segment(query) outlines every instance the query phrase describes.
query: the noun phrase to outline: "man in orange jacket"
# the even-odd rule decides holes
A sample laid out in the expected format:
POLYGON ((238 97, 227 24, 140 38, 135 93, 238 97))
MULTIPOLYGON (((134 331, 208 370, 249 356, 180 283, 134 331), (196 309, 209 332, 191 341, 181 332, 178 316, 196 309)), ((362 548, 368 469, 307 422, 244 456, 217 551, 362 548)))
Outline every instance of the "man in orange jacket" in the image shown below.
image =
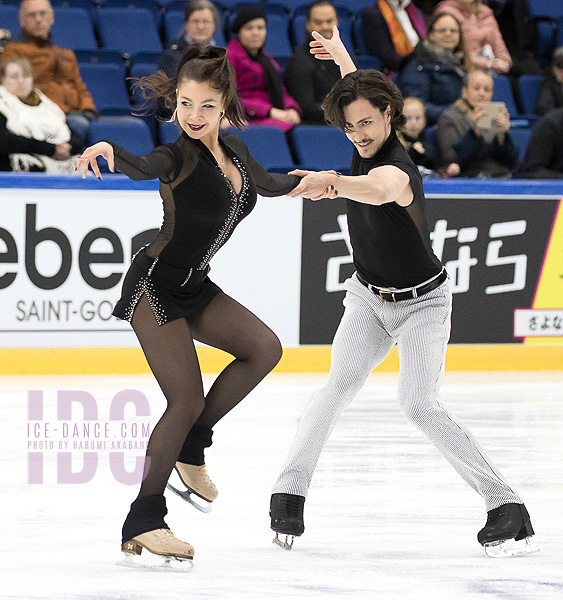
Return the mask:
POLYGON ((35 85, 65 112, 69 125, 83 134, 87 133, 88 121, 97 118, 98 114, 91 95, 88 91, 80 75, 76 55, 70 50, 52 44, 50 31, 54 22, 54 12, 49 0, 21 0, 19 18, 22 32, 7 45, 0 54, 0 62, 12 57, 26 57, 31 61, 35 85))

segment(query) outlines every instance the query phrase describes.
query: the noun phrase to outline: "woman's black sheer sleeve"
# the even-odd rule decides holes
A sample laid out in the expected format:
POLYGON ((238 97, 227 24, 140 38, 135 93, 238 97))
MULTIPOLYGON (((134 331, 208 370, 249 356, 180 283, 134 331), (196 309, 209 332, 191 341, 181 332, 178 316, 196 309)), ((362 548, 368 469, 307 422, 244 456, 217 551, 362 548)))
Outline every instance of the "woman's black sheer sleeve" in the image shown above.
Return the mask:
POLYGON ((140 156, 136 156, 128 152, 117 144, 108 140, 104 140, 112 146, 114 151, 114 161, 115 169, 126 175, 133 180, 149 180, 158 178, 166 182, 174 179, 179 166, 175 157, 175 153, 166 145, 157 147, 149 154, 140 156))
POLYGON ((241 139, 235 136, 230 136, 225 141, 240 155, 244 158, 247 164, 255 183, 258 193, 263 196, 269 197, 282 196, 288 193, 296 187, 300 183, 301 178, 297 176, 275 173, 270 173, 263 168, 250 154, 246 145, 241 139))

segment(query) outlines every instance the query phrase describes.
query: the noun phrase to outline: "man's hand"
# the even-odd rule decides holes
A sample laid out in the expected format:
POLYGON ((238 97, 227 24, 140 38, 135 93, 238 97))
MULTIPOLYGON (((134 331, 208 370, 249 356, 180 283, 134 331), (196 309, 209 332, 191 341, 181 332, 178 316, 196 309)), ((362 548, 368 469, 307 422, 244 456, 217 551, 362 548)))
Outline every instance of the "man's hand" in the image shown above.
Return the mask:
POLYGON ((56 149, 53 158, 58 161, 64 161, 69 159, 71 155, 71 145, 65 141, 64 143, 56 144, 56 149))
POLYGON ((302 179, 298 186, 286 195, 293 197, 298 197, 302 196, 314 200, 318 200, 326 198, 331 199, 338 197, 338 192, 336 188, 336 181, 339 175, 334 171, 323 171, 319 172, 297 169, 287 173, 290 175, 296 175, 302 177, 302 179))
POLYGON ((348 52, 340 38, 337 26, 333 26, 333 35, 331 39, 327 39, 316 31, 312 31, 312 36, 315 40, 310 42, 310 53, 314 55, 316 59, 323 60, 333 60, 340 68, 342 77, 349 73, 354 72, 356 68, 348 52))

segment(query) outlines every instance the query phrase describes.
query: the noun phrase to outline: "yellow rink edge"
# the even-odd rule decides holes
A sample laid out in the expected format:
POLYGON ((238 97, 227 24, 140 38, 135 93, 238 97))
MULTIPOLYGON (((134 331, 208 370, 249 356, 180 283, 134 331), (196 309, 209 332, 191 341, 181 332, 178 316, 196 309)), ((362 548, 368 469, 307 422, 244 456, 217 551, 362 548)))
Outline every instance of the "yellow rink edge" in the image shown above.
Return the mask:
MULTIPOLYGON (((0 348, 0 375, 73 374, 128 374, 149 373, 148 366, 140 348, 0 348)), ((563 368, 563 345, 533 345, 509 344, 487 345, 451 345, 447 348, 446 371, 494 371, 517 370, 559 370, 563 368)), ((285 348, 283 357, 274 371, 286 373, 328 372, 330 364, 330 346, 307 346, 295 348, 285 348)), ((206 373, 218 373, 232 360, 232 356, 213 348, 199 346, 197 350, 202 370, 206 373)), ((398 372, 399 363, 397 351, 395 347, 389 356, 376 370, 384 372, 398 372)))

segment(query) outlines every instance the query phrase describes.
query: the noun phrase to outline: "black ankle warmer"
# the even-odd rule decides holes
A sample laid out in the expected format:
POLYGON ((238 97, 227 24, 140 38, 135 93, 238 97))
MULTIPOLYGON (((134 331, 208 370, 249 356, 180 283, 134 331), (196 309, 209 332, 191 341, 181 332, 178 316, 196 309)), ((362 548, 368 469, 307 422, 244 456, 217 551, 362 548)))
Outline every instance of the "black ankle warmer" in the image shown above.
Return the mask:
POLYGON ((169 529, 164 519, 167 512, 165 497, 161 494, 155 494, 138 498, 133 502, 122 528, 122 543, 129 541, 134 537, 143 533, 157 529, 169 529))
POLYGON ((198 425, 194 425, 190 431, 185 441, 179 456, 179 462, 197 466, 201 466, 205 464, 204 453, 204 449, 211 446, 213 433, 212 429, 198 425))

